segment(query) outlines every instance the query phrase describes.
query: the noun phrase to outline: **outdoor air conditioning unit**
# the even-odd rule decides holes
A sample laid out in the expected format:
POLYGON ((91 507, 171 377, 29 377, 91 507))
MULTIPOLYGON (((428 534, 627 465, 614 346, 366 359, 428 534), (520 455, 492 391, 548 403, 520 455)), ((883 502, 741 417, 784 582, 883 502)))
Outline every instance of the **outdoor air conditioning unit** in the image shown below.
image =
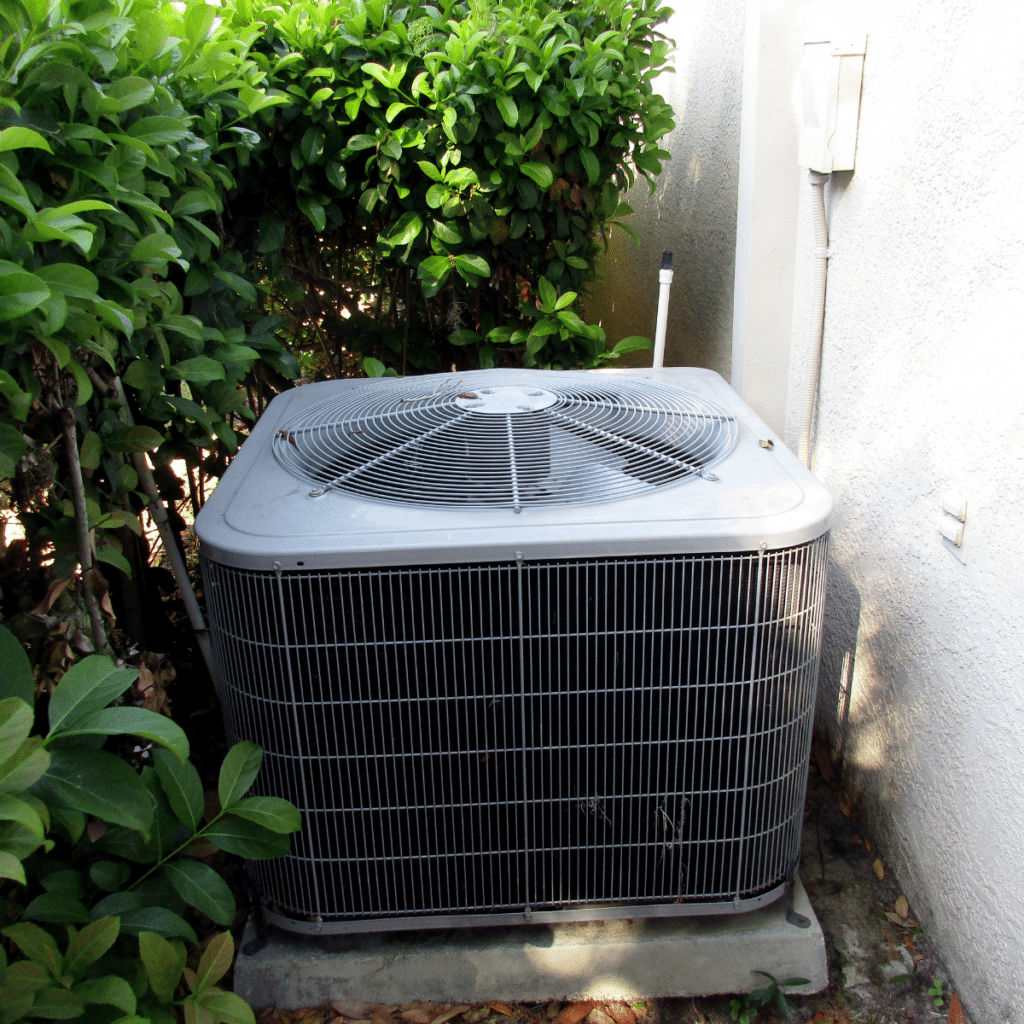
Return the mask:
POLYGON ((795 875, 813 715, 831 501, 826 491, 715 373, 690 368, 590 373, 493 369, 404 379, 348 380, 299 387, 273 400, 197 520, 208 609, 230 742, 251 739, 267 751, 257 790, 294 801, 304 817, 289 857, 249 865, 253 884, 274 923, 292 931, 315 933, 622 917, 718 914, 754 909, 780 898, 795 875))

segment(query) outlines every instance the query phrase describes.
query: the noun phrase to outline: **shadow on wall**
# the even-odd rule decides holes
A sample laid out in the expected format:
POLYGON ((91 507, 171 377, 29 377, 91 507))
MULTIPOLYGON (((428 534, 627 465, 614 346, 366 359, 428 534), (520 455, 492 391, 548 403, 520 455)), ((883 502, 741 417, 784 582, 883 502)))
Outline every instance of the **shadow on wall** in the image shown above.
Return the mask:
POLYGON ((817 728, 825 734, 837 765, 842 763, 849 727, 851 693, 861 613, 861 601, 860 594, 851 578, 837 561, 830 560, 825 604, 816 716, 817 728))

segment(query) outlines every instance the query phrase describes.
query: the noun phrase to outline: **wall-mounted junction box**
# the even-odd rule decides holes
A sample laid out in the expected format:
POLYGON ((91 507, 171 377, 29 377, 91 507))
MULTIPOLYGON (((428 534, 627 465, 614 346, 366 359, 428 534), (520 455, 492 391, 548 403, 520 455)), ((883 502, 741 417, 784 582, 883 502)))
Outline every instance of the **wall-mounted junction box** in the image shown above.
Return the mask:
POLYGON ((805 42, 801 67, 801 96, 802 118, 798 161, 799 165, 820 173, 854 170, 864 57, 866 49, 866 36, 839 41, 827 40, 805 42))

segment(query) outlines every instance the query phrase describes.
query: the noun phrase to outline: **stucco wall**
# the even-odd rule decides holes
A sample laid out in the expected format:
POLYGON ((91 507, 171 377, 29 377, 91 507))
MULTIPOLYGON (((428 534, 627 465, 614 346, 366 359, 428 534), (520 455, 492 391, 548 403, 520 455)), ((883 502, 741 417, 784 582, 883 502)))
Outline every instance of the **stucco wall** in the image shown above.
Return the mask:
MULTIPOLYGON (((977 1022, 1024 1022, 1024 544, 1024 78, 1020 48, 1024 19, 1021 5, 906 0, 859 7, 868 38, 856 172, 835 177, 828 190, 831 256, 814 469, 835 495, 836 515, 819 723, 826 726, 883 855, 941 949, 969 1011, 977 1022), (967 495, 966 561, 937 533, 941 492, 955 485, 967 495)), ((801 203, 787 434, 795 445, 806 344, 813 233, 806 188, 801 203)))
MULTIPOLYGON (((588 321, 600 320, 612 344, 626 335, 645 335, 653 340, 658 296, 658 270, 663 249, 675 252, 675 268, 665 358, 665 364, 705 366, 729 376, 731 356, 732 300, 745 0, 694 0, 680 4, 664 31, 675 43, 674 72, 661 74, 654 87, 673 106, 677 127, 661 144, 671 154, 652 197, 643 178, 627 197, 635 212, 629 222, 643 237, 640 248, 625 234, 617 231, 605 263, 606 279, 596 284, 586 306, 588 321)), ((632 365, 650 365, 650 351, 636 354, 632 365)))

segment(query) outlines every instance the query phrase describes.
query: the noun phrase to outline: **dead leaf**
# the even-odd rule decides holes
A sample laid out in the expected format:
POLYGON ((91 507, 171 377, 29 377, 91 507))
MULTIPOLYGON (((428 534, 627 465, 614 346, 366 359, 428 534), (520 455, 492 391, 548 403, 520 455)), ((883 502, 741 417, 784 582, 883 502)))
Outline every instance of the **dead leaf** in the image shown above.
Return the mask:
POLYGON ((636 1024, 636 1014, 626 1003, 608 1003, 606 1006, 607 1013, 612 1017, 616 1024, 636 1024))
POLYGON ((371 1018, 371 1024, 395 1024, 394 1018, 391 1013, 381 1007, 377 1007, 373 1012, 371 1018))
POLYGON ((103 836, 107 827, 105 822, 93 820, 88 823, 86 830, 90 840, 97 843, 103 836))
POLYGON ((75 576, 69 576, 64 578, 55 580, 51 583, 43 600, 40 604, 29 613, 33 616, 42 617, 49 613, 54 603, 60 595, 69 585, 74 580, 75 576))
POLYGON ((901 895, 895 900, 894 909, 897 915, 902 919, 907 919, 909 912, 909 904, 905 895, 901 895))
POLYGON ((852 817, 853 811, 852 799, 845 790, 837 790, 835 796, 836 802, 843 815, 847 817, 852 817))
POLYGON ((614 1020, 606 1011, 603 1006, 597 1006, 588 1014, 587 1019, 588 1024, 615 1024, 614 1020))
POLYGON ((429 1024, 433 1018, 431 1014, 426 1011, 419 1004, 408 1004, 402 1007, 399 1013, 401 1019, 412 1024, 429 1024))
POLYGON ((488 1005, 484 1005, 470 1010, 462 1015, 465 1024, 476 1024, 481 1021, 488 1015, 490 1011, 488 1005))
POLYGON ((954 992, 950 997, 948 1019, 948 1024, 966 1024, 966 1020, 959 995, 954 992))
POLYGON ((464 1004, 452 1008, 444 1012, 433 1018, 430 1024, 443 1024, 457 1016, 471 1009, 471 1005, 464 1004))
POLYGON ((882 861, 876 858, 872 865, 872 869, 876 877, 880 882, 885 878, 885 869, 882 861))
POLYGON ((486 1005, 488 1005, 490 1009, 504 1016, 513 1017, 514 1013, 504 1002, 492 1002, 486 1005))
POLYGON ((553 1001, 547 1006, 545 1014, 548 1019, 553 1019, 557 1016, 561 1009, 562 1008, 558 1000, 553 1001))
POLYGON ((593 1010, 596 1005, 594 1001, 586 1001, 584 1002, 575 1002, 568 1005, 554 1018, 554 1024, 579 1024, 593 1010))
POLYGON ((873 843, 869 837, 865 837, 864 844, 868 852, 873 852, 873 843))

